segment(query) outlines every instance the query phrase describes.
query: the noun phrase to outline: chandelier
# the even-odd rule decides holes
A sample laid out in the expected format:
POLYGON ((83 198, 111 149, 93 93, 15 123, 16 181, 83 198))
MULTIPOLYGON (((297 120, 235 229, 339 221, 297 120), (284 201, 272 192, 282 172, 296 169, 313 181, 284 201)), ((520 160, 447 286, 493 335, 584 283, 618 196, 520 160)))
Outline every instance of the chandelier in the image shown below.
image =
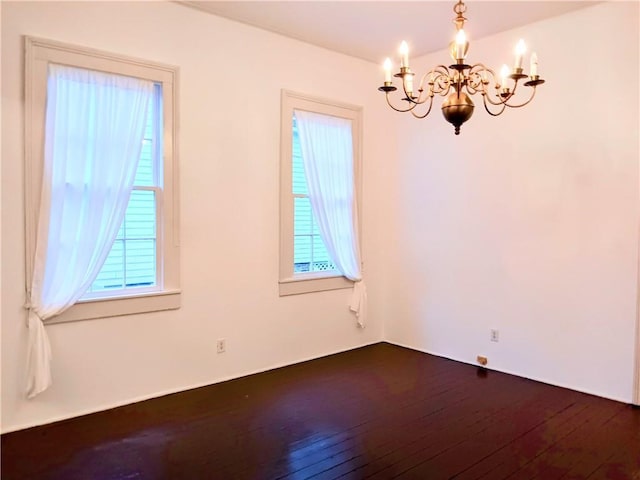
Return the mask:
POLYGON ((403 41, 400 47, 400 71, 393 76, 402 79, 403 104, 395 107, 391 102, 390 93, 397 90, 391 79, 391 61, 388 57, 384 63, 384 83, 378 90, 385 92, 387 103, 393 109, 399 112, 411 112, 415 118, 425 118, 431 111, 434 95, 447 96, 442 105, 442 111, 446 120, 454 126, 456 135, 459 135, 461 125, 473 115, 474 105, 469 95, 481 94, 486 112, 495 117, 503 113, 506 107, 515 108, 523 107, 533 100, 537 86, 545 82, 538 74, 538 61, 536 53, 531 54, 529 76, 523 72, 522 64, 526 48, 524 41, 520 40, 515 49, 515 61, 513 69, 503 64, 499 78, 493 70, 480 63, 470 65, 465 62, 469 46, 463 27, 466 20, 464 16, 466 7, 463 1, 459 0, 453 8, 455 14, 454 21, 457 32, 455 39, 450 46, 450 53, 455 63, 449 66, 438 65, 423 75, 416 89, 414 85, 414 75, 409 66, 409 53, 407 43, 403 41), (528 99, 519 103, 514 99, 519 85, 531 88, 528 99), (425 105, 419 114, 415 109, 420 105, 425 105))

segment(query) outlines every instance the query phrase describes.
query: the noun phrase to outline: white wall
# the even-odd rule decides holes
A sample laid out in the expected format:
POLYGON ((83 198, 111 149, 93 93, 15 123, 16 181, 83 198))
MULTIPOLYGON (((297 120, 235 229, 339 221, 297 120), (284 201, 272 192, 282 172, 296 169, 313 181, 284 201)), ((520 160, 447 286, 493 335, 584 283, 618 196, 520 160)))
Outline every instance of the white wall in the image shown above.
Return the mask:
POLYGON ((384 315, 385 252, 390 200, 386 195, 384 167, 396 153, 385 127, 386 113, 376 90, 380 72, 377 66, 170 3, 150 2, 58 3, 2 2, 2 431, 25 427, 220 380, 380 341, 384 315), (47 326, 52 341, 54 386, 31 402, 23 398, 26 337, 24 303, 23 98, 22 35, 32 35, 180 66, 180 148, 183 308, 175 311, 47 326), (370 297, 368 326, 361 331, 347 307, 350 291, 344 290, 278 298, 278 191, 280 92, 283 88, 364 106, 364 257, 370 297), (227 338, 227 354, 215 354, 215 339, 227 338))
MULTIPOLYGON (((497 69, 505 62, 513 62, 512 48, 521 36, 539 54, 541 75, 547 79, 531 105, 490 119, 477 99, 475 113, 457 138, 438 110, 422 121, 403 117, 395 192, 396 266, 392 275, 394 315, 384 328, 390 341, 474 364, 477 353, 489 356, 489 367, 628 402, 632 399, 634 336, 637 286, 638 214, 638 3, 603 4, 472 42, 468 60, 485 62, 497 69), (500 343, 489 342, 489 329, 500 329, 500 343)), ((411 62, 414 70, 421 72, 448 59, 445 51, 411 62)), ((473 18, 472 5, 467 16, 473 18)))

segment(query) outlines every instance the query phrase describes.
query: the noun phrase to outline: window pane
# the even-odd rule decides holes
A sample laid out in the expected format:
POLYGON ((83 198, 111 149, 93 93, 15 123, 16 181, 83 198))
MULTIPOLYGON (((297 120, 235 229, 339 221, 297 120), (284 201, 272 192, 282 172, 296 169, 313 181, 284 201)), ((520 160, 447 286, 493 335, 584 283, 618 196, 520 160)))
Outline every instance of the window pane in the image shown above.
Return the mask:
POLYGON ((155 239, 156 231, 156 215, 155 192, 151 190, 133 190, 130 199, 125 216, 124 225, 126 239, 139 238, 150 238, 155 239))
POLYGON ((317 234, 312 236, 313 241, 312 242, 313 247, 312 251, 313 259, 312 271, 325 271, 336 270, 336 268, 332 261, 324 243, 321 238, 319 234, 317 234))
POLYGON ((329 254, 319 234, 313 236, 313 258, 314 262, 330 262, 329 254))
POLYGON ((124 287, 124 240, 116 240, 100 272, 93 283, 89 291, 97 291, 115 289, 120 289, 124 287))
POLYGON ((126 255, 125 259, 126 273, 126 287, 152 286, 156 284, 156 243, 154 238, 147 240, 126 240, 126 255))
POLYGON ((293 119, 292 166, 292 179, 293 193, 306 195, 308 193, 307 188, 304 168, 299 137, 295 119, 295 116, 293 119))
POLYGON ((134 185, 139 186, 155 186, 154 163, 154 121, 157 117, 154 109, 156 102, 152 99, 149 103, 147 122, 143 139, 141 155, 135 177, 134 185))
POLYGON ((311 235, 294 235, 294 272, 307 272, 311 270, 312 252, 312 239, 311 235))
POLYGON ((294 235, 311 234, 313 233, 313 218, 310 201, 305 197, 301 198, 297 196, 294 200, 294 235))

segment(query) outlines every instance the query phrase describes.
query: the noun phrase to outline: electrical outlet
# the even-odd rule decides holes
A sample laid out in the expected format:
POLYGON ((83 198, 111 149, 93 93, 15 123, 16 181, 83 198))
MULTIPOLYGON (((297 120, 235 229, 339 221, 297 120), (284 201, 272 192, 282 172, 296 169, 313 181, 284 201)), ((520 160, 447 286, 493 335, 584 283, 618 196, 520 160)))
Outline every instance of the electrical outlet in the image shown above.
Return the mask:
POLYGON ((490 332, 490 340, 493 342, 499 342, 499 330, 495 329, 491 329, 490 332))
POLYGON ((218 354, 223 353, 226 351, 226 341, 223 337, 222 339, 218 339, 216 345, 218 354))

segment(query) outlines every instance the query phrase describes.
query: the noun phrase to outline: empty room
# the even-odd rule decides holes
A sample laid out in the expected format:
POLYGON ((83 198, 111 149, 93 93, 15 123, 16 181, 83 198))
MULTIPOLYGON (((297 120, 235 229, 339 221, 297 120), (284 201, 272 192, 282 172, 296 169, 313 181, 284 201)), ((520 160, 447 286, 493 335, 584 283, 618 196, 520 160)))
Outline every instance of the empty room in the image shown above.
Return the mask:
POLYGON ((640 136, 640 4, 636 1, 52 1, 0 1, 1 43, 1 475, 3 480, 259 479, 613 479, 640 480, 640 136))

